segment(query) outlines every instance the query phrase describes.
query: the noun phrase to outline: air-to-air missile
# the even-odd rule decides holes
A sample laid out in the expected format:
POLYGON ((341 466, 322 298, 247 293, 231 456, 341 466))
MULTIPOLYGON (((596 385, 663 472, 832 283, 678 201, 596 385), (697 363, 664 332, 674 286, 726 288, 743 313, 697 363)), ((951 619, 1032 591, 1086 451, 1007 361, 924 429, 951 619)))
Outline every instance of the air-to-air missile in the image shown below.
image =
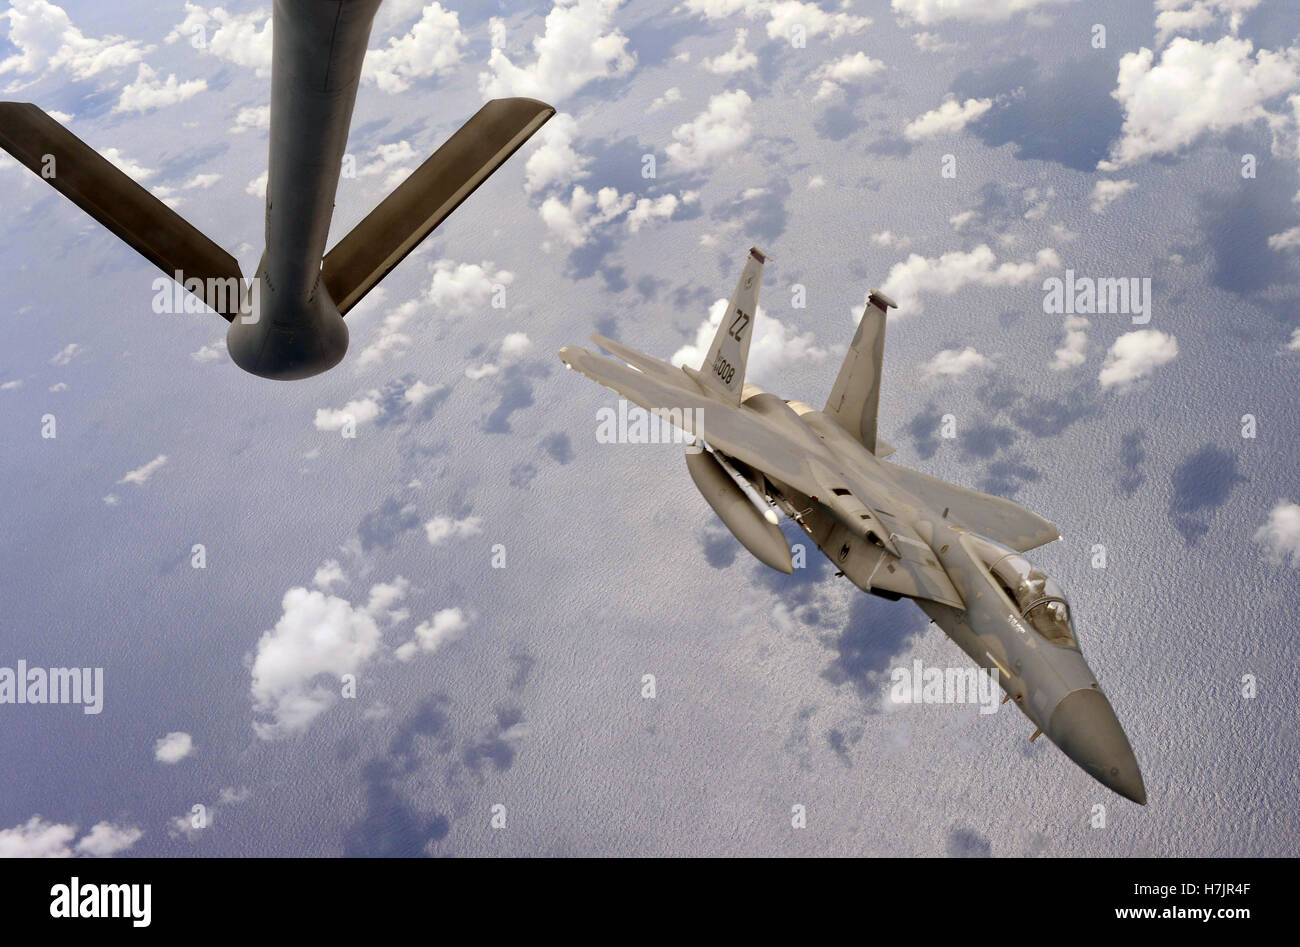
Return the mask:
POLYGON ((226 345, 233 361, 249 373, 272 379, 302 379, 326 371, 342 361, 349 343, 343 316, 554 114, 553 107, 525 97, 491 100, 327 253, 326 246, 352 115, 373 20, 381 0, 274 0, 268 172, 266 193, 265 250, 253 279, 244 282, 237 260, 34 104, 0 102, 0 146, 230 322, 226 345))
POLYGON ((864 313, 824 409, 782 399, 744 381, 765 254, 753 248, 701 367, 676 367, 600 335, 591 338, 616 359, 571 346, 559 350, 564 364, 659 416, 675 420, 697 440, 687 450, 687 468, 703 496, 744 547, 768 567, 791 573, 791 548, 775 522, 777 509, 793 519, 845 577, 864 591, 891 599, 910 598, 975 662, 991 674, 1036 728, 1030 740, 1044 734, 1083 770, 1123 797, 1145 805, 1146 794, 1136 758, 1116 715, 1081 653, 1067 600, 1059 586, 1023 556, 1024 552, 1061 538, 1052 523, 1012 501, 952 484, 885 460, 894 450, 876 432, 887 311, 896 304, 879 290, 868 293, 864 313))

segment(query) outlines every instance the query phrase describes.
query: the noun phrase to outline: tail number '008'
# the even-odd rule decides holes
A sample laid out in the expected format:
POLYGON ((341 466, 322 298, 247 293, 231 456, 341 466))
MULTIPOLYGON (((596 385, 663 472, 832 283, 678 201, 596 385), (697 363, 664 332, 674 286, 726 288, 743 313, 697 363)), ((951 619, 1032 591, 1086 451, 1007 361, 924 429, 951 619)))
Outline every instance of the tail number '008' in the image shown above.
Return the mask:
POLYGON ((718 378, 726 385, 730 385, 735 375, 735 367, 719 354, 713 365, 713 371, 718 378))

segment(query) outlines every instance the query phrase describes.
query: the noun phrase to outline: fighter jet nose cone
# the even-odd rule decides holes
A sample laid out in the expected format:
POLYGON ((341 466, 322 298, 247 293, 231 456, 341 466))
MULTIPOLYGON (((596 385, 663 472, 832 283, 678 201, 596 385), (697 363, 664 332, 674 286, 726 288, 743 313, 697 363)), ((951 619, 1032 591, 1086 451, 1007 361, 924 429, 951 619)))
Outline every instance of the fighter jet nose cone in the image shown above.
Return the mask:
POLYGON ((1070 692, 1058 703, 1048 723, 1047 734, 1067 756, 1101 783, 1121 795, 1141 805, 1146 805, 1146 793, 1140 770, 1130 744, 1110 704, 1100 691, 1092 688, 1070 692))

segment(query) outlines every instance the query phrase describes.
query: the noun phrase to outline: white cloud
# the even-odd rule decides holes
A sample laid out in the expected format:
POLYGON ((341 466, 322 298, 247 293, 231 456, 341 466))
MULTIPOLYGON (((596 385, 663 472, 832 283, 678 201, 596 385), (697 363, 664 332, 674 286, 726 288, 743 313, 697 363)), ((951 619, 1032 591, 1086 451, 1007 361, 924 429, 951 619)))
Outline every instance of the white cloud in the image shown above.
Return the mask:
POLYGON ((735 31, 734 45, 728 51, 710 59, 702 60, 701 65, 705 70, 714 74, 727 76, 757 67, 757 56, 746 48, 748 30, 740 28, 735 31))
POLYGON ((959 103, 955 97, 948 97, 938 108, 925 113, 907 124, 904 130, 904 137, 911 141, 917 141, 941 135, 952 134, 958 132, 987 112, 992 106, 992 99, 968 99, 963 103, 959 103))
POLYGON ((356 366, 360 371, 380 364, 390 357, 396 358, 406 354, 412 340, 403 330, 410 319, 419 310, 420 300, 407 300, 385 315, 372 340, 358 355, 356 366))
POLYGON ((437 650, 444 644, 450 643, 460 638, 469 625, 469 620, 460 608, 445 608, 435 613, 431 620, 421 623, 415 630, 416 638, 400 646, 393 652, 400 661, 410 661, 421 651, 431 653, 437 650))
POLYGON ((1286 347, 1289 351, 1300 351, 1300 328, 1296 328, 1293 332, 1291 338, 1286 347))
POLYGON ((337 560, 328 560, 316 569, 312 581, 313 586, 327 593, 335 583, 346 583, 347 579, 345 574, 337 560))
POLYGON ((682 94, 679 88, 674 86, 666 90, 664 94, 654 99, 648 109, 648 113, 652 114, 671 104, 681 100, 682 94))
POLYGON ((437 546, 449 540, 467 538, 471 536, 479 535, 482 531, 482 518, 472 516, 459 520, 444 516, 438 516, 424 523, 427 538, 430 545, 437 546))
POLYGON ((911 244, 910 238, 903 236, 896 235, 891 231, 887 230, 871 234, 869 239, 874 245, 882 247, 892 247, 905 248, 911 244))
POLYGON ((205 190, 210 188, 217 182, 222 179, 222 175, 218 173, 200 173, 195 175, 181 186, 185 189, 201 189, 205 190))
POLYGON ((620 0, 554 0, 553 8, 546 18, 544 33, 534 38, 532 45, 536 58, 531 66, 517 66, 501 48, 493 49, 488 64, 489 72, 479 74, 480 91, 487 97, 516 95, 538 98, 555 104, 593 80, 627 75, 634 68, 635 56, 627 51, 628 39, 621 31, 610 28, 620 0))
POLYGON ((1136 381, 1148 375, 1157 368, 1173 360, 1179 354, 1175 337, 1157 330, 1143 329, 1121 335, 1112 345, 1105 358, 1099 377, 1102 389, 1118 386, 1123 390, 1136 381))
POLYGON ((498 363, 489 363, 470 367, 465 370, 465 376, 473 381, 498 374, 502 368, 515 363, 522 359, 532 349, 533 343, 524 332, 516 332, 505 335, 498 347, 498 363))
POLYGON ((1158 31, 1157 44, 1163 44, 1172 34, 1199 31, 1216 23, 1216 15, 1227 16, 1229 30, 1236 36, 1245 13, 1257 7, 1262 0, 1157 0, 1156 5, 1158 12, 1155 22, 1158 31))
POLYGON ((945 52, 958 48, 960 44, 945 40, 937 34, 932 32, 920 32, 912 35, 913 42, 920 52, 934 53, 945 52))
POLYGON ((644 226, 656 220, 667 220, 671 218, 677 209, 682 203, 676 195, 666 194, 656 199, 640 198, 626 216, 630 232, 636 233, 644 226))
POLYGON ((49 364, 57 366, 66 366, 75 358, 85 350, 84 346, 78 343, 70 343, 63 349, 54 355, 50 360, 49 364))
POLYGON ((21 388, 24 383, 22 379, 15 379, 0 384, 0 391, 9 390, 15 390, 21 388))
POLYGON ((953 215, 949 217, 949 222, 953 227, 955 231, 961 231, 967 223, 969 223, 976 215, 975 210, 968 210, 953 215))
MULTIPOLYGON (((827 357, 827 351, 815 345, 813 332, 800 334, 786 326, 759 306, 756 313, 754 333, 745 378, 752 381, 771 380, 787 365, 821 361, 827 357)), ((708 317, 697 329, 694 342, 683 346, 676 351, 670 360, 673 365, 697 367, 703 362, 728 304, 728 299, 717 299, 710 307, 708 317)))
POLYGON ((1265 554, 1269 561, 1277 565, 1289 563, 1292 568, 1300 568, 1300 505, 1283 499, 1278 501, 1271 511, 1267 522, 1254 533, 1253 540, 1264 547, 1265 554))
POLYGON ((435 1, 424 8, 420 18, 403 36, 389 39, 385 47, 368 50, 363 64, 362 79, 376 84, 381 91, 395 93, 407 90, 413 81, 446 74, 461 62, 461 50, 468 42, 468 37, 461 31, 457 12, 445 9, 435 1))
POLYGON ((226 351, 225 339, 220 339, 213 343, 204 345, 197 351, 190 353, 190 357, 197 362, 204 363, 219 360, 226 351))
POLYGON ((340 409, 317 408, 314 419, 314 426, 320 431, 337 431, 349 423, 358 425, 371 421, 379 415, 380 409, 378 401, 379 392, 375 390, 370 392, 367 396, 349 401, 340 409))
POLYGON ((287 591, 282 600, 282 615, 273 629, 261 634, 251 665, 251 696, 256 713, 270 719, 253 722, 258 737, 269 741, 299 733, 340 698, 339 679, 345 674, 356 674, 370 661, 381 645, 382 635, 373 615, 366 609, 353 607, 346 599, 297 586, 287 591))
POLYGON ((898 303, 900 315, 922 312, 921 294, 934 292, 951 295, 966 286, 1006 287, 1020 285, 1046 270, 1059 268, 1061 264, 1056 251, 1048 247, 1040 250, 1032 261, 997 263, 996 255, 985 243, 968 252, 953 251, 936 258, 927 258, 914 253, 903 262, 893 265, 881 289, 898 303))
POLYGON ((88 79, 107 70, 119 68, 139 62, 145 54, 155 48, 120 36, 88 37, 73 25, 69 16, 62 8, 44 0, 11 0, 10 8, 0 15, 0 20, 8 20, 8 41, 19 51, 0 62, 0 74, 31 75, 65 69, 77 80, 88 79))
POLYGON ((1086 330, 1091 326, 1089 320, 1081 316, 1072 315, 1067 317, 1064 324, 1065 338, 1063 345, 1055 351, 1053 362, 1049 365, 1053 370, 1062 371, 1082 365, 1086 360, 1087 338, 1086 330))
POLYGON ((1099 163, 1100 170, 1114 170, 1156 155, 1178 153, 1207 132, 1220 132, 1266 120, 1277 134, 1285 122, 1285 116, 1267 111, 1263 104, 1275 96, 1300 87, 1300 47, 1277 52, 1262 50, 1252 56, 1253 44, 1248 40, 1227 36, 1211 44, 1179 37, 1170 43, 1156 64, 1154 52, 1146 47, 1121 57, 1114 98, 1122 104, 1125 116, 1120 139, 1111 146, 1110 158, 1099 163))
POLYGON ((589 173, 586 169, 591 159, 578 153, 573 147, 573 142, 577 135, 577 122, 570 114, 562 113, 555 115, 540 131, 536 137, 540 144, 529 157, 525 165, 525 190, 531 195, 554 185, 563 186, 587 177, 589 173))
POLYGON ((1069 3, 1073 0, 892 0, 892 10, 901 16, 920 25, 928 25, 949 20, 967 20, 1004 21, 1016 14, 1035 10, 1039 8, 1069 3))
POLYGON ((735 151, 747 143, 754 131, 747 118, 753 101, 743 89, 716 94, 710 98, 707 109, 690 122, 677 126, 672 133, 675 141, 666 147, 667 158, 688 170, 711 164, 735 151))
POLYGON ((1277 234, 1271 235, 1268 239, 1269 248, 1276 251, 1281 251, 1300 247, 1300 225, 1277 234))
POLYGON ((152 169, 146 168, 133 160, 128 158, 118 148, 110 147, 99 150, 100 154, 135 181, 141 182, 152 176, 156 172, 152 169))
POLYGON ((859 51, 823 65, 813 72, 812 79, 821 81, 815 99, 820 100, 830 97, 839 91, 844 84, 859 82, 883 70, 886 66, 882 61, 871 58, 863 52, 859 51))
POLYGON ((195 3, 185 2, 186 18, 165 37, 165 42, 169 44, 182 40, 198 50, 239 66, 252 69, 260 76, 270 76, 272 56, 272 20, 264 9, 242 14, 231 14, 219 6, 209 10, 195 3))
POLYGON ((960 377, 972 369, 984 367, 990 364, 989 360, 972 347, 968 346, 960 350, 954 349, 939 351, 923 368, 923 373, 926 378, 947 377, 960 377))
POLYGON ((137 468, 126 473, 117 483, 122 484, 128 483, 143 486, 153 475, 159 469, 166 464, 168 459, 166 455, 159 455, 152 460, 137 468))
POLYGON ((433 305, 441 310, 455 314, 465 314, 482 311, 490 308, 495 287, 506 287, 514 281, 514 273, 503 269, 495 270, 492 261, 484 261, 480 264, 459 263, 443 258, 434 263, 432 280, 428 290, 428 299, 433 305))
POLYGON ((241 108, 237 113, 234 125, 230 128, 230 132, 238 134, 248 130, 259 129, 268 129, 270 120, 270 105, 241 108))
POLYGON ((582 246, 597 228, 613 220, 631 209, 635 201, 635 196, 631 194, 620 195, 614 187, 602 187, 594 196, 579 184, 574 188, 568 203, 555 196, 548 197, 539 208, 539 213, 549 232, 572 248, 582 246))
POLYGON ((832 40, 860 32, 873 22, 870 18, 843 13, 828 14, 816 4, 799 0, 781 0, 766 5, 769 18, 766 29, 769 39, 790 39, 796 27, 801 27, 807 37, 825 35, 832 40))
POLYGON ((377 145, 370 153, 373 159, 357 168, 357 176, 362 177, 384 175, 383 187, 387 190, 393 189, 408 177, 414 170, 419 157, 406 139, 397 142, 377 145))
POLYGON ((68 385, 63 382, 57 382, 49 387, 49 392, 60 392, 68 390, 68 385))
POLYGON ((124 87, 113 111, 144 112, 177 104, 187 100, 207 89, 206 79, 197 79, 180 82, 174 74, 169 74, 166 80, 161 80, 158 75, 150 66, 142 62, 138 68, 136 79, 124 87))
POLYGON ((807 181, 807 187, 814 190, 823 188, 826 183, 825 178, 821 175, 814 175, 807 181))
POLYGON ((265 199, 267 191, 268 175, 268 171, 264 171, 245 186, 245 192, 260 199, 265 199))
POLYGON ((1137 184, 1130 180, 1113 180, 1103 179, 1097 181, 1091 194, 1091 209, 1093 213, 1100 214, 1122 195, 1136 188, 1137 184))
POLYGON ((132 847, 143 835, 143 831, 137 827, 117 825, 106 821, 101 821, 93 826, 91 830, 77 842, 76 851, 81 855, 89 857, 112 857, 132 847))
POLYGON ((98 823, 73 846, 77 831, 75 825, 46 822, 40 815, 34 815, 28 821, 13 828, 0 830, 0 858, 65 858, 80 855, 95 857, 109 857, 127 849, 142 837, 143 832, 136 827, 119 826, 105 821, 98 823))
POLYGON ((194 748, 192 736, 186 732, 178 731, 173 731, 160 738, 155 742, 154 751, 155 761, 166 764, 175 764, 192 755, 194 748))

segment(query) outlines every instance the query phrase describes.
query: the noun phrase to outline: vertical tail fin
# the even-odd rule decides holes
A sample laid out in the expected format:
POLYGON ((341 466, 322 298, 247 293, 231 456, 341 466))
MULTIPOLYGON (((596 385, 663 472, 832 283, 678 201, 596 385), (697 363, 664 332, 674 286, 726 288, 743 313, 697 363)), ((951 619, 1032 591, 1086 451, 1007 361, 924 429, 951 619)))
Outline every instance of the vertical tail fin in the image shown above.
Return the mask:
POLYGON ((877 418, 887 310, 897 306, 890 298, 877 290, 871 290, 863 316, 832 389, 823 412, 864 445, 869 451, 877 452, 877 418))
POLYGON ((745 372, 753 332, 763 268, 768 256, 758 249, 751 247, 742 273, 704 361, 699 370, 687 372, 706 387, 737 403, 741 400, 745 372))

